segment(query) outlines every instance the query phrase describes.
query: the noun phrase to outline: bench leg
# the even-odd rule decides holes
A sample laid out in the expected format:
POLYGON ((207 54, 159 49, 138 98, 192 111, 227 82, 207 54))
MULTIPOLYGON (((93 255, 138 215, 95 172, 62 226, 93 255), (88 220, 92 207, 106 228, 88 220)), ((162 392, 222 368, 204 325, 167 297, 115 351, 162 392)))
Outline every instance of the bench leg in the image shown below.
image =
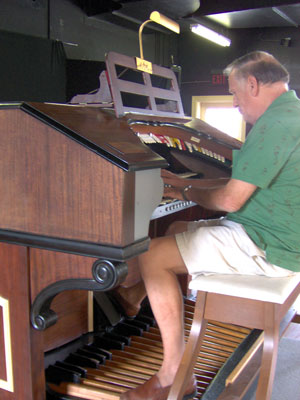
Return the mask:
POLYGON ((265 303, 264 307, 265 315, 265 320, 264 341, 262 358, 261 367, 257 389, 256 394, 256 400, 270 400, 271 398, 272 391, 278 353, 279 337, 279 324, 276 318, 275 311, 275 305, 271 303, 265 303))
POLYGON ((198 292, 195 307, 193 321, 190 332, 185 351, 179 367, 173 384, 169 393, 168 400, 178 400, 182 399, 184 393, 187 385, 192 375, 193 371, 206 330, 207 322, 208 321, 204 319, 204 315, 207 292, 198 292))

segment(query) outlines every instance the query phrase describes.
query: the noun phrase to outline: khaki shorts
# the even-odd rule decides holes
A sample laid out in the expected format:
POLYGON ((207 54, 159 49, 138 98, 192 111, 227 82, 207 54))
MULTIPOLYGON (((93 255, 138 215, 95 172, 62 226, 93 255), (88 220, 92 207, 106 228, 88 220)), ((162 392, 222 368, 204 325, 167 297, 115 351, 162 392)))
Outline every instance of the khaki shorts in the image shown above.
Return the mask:
POLYGON ((292 275, 295 272, 277 266, 270 263, 266 260, 265 252, 257 246, 250 238, 241 224, 230 221, 225 218, 211 220, 202 220, 188 224, 188 231, 176 235, 176 239, 179 250, 190 275, 209 274, 217 273, 226 274, 262 275, 273 277, 280 277, 292 275))

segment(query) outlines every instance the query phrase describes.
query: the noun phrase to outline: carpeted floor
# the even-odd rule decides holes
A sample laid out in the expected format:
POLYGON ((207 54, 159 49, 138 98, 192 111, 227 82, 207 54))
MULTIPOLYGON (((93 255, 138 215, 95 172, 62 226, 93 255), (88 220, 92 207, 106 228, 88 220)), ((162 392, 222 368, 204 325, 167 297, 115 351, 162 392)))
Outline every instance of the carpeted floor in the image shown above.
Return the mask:
MULTIPOLYGON (((300 341, 298 340, 284 338, 280 341, 275 380, 271 400, 300 400, 300 341)), ((252 393, 248 393, 244 400, 255 400, 254 389, 252 393)))

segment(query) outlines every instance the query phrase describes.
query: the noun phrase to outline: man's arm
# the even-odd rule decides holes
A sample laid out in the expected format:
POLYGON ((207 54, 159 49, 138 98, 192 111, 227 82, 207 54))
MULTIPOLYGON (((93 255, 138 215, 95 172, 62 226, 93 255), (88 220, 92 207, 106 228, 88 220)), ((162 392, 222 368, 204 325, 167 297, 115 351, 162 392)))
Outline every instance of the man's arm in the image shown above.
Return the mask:
POLYGON ((182 194, 182 188, 192 183, 192 187, 189 190, 185 192, 185 197, 189 200, 194 202, 208 209, 219 211, 232 212, 237 211, 245 204, 255 191, 257 187, 255 185, 235 179, 219 179, 209 180, 203 179, 193 181, 193 180, 175 179, 163 177, 164 181, 169 187, 165 187, 164 196, 171 198, 184 200, 182 194))

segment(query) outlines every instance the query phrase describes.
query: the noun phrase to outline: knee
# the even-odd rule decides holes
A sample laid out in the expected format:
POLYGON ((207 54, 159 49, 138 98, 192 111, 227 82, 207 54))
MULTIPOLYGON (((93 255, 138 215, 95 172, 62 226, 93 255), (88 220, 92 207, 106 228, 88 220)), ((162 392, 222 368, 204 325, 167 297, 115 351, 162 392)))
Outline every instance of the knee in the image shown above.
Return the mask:
POLYGON ((185 273, 186 269, 180 253, 178 248, 176 240, 174 236, 163 236, 165 237, 154 238, 150 243, 149 250, 139 256, 139 262, 140 270, 143 280, 147 274, 148 278, 154 274, 156 277, 161 273, 166 271, 170 272, 179 273, 185 273))
POLYGON ((156 273, 158 269, 165 265, 163 261, 165 255, 168 248, 168 244, 167 243, 169 238, 162 236, 164 237, 155 238, 150 241, 149 247, 147 251, 143 253, 138 256, 138 262, 140 271, 143 277, 145 271, 147 274, 156 273))

